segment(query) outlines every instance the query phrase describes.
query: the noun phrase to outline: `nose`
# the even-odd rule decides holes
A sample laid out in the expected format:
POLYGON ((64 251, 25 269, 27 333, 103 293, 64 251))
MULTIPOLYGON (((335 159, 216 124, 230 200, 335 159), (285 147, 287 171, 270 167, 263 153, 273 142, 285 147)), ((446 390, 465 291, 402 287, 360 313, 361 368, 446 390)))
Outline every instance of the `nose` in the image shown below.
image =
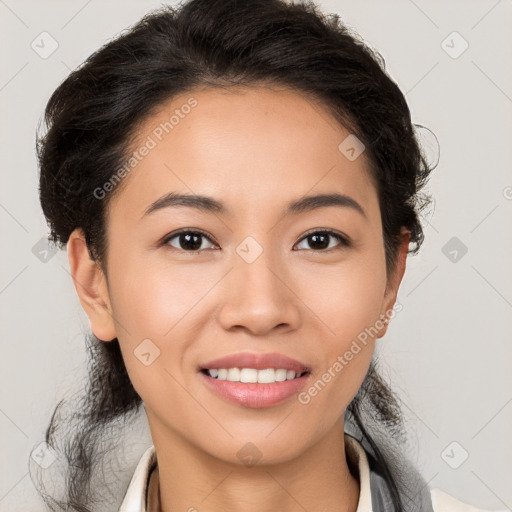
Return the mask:
POLYGON ((292 278, 284 265, 279 264, 267 257, 267 253, 263 251, 255 261, 249 262, 240 257, 234 258, 234 266, 222 283, 222 304, 218 311, 218 320, 225 331, 244 330, 253 335, 258 336, 268 335, 272 330, 279 329, 281 333, 299 328, 301 320, 301 302, 294 289, 292 278))

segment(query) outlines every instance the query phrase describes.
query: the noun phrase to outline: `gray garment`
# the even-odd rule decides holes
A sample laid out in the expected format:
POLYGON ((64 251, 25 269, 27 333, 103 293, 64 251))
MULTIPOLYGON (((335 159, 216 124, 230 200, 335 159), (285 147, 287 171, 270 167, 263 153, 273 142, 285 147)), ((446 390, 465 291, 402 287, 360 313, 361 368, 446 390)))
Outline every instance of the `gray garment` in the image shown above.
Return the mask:
POLYGON ((372 512, 402 512, 406 511, 427 512, 433 512, 432 502, 429 488, 426 482, 417 469, 407 463, 408 480, 406 492, 400 485, 400 496, 403 502, 404 510, 399 510, 394 504, 391 497, 390 488, 381 465, 378 462, 371 447, 366 441, 359 438, 355 435, 345 432, 349 435, 354 438, 362 445, 367 457, 370 470, 370 483, 372 506, 372 512))

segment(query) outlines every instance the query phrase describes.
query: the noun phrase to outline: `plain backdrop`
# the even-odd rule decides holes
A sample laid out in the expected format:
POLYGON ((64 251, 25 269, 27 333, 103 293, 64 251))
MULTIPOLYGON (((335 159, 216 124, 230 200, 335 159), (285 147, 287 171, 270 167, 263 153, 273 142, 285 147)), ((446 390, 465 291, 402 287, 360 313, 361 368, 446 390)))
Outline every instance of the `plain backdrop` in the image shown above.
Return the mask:
MULTIPOLYGON (((384 373, 402 400, 410 438, 409 453, 430 485, 438 487, 475 506, 491 509, 512 508, 512 354, 511 331, 512 295, 512 156, 511 152, 512 130, 512 2, 504 0, 453 1, 413 0, 376 1, 335 0, 317 2, 325 12, 335 12, 383 55, 389 72, 406 96, 414 122, 427 126, 438 137, 441 158, 427 188, 436 201, 423 218, 426 239, 419 255, 411 256, 398 298, 404 310, 394 318, 386 336, 377 343, 384 373)), ((0 231, 2 237, 0 283, 1 355, 0 413, 0 512, 45 510, 29 476, 30 453, 44 440, 44 432, 57 401, 79 388, 86 371, 85 336, 89 326, 72 285, 65 251, 41 256, 48 230, 38 200, 38 172, 34 151, 35 131, 50 93, 86 56, 162 2, 78 0, 46 1, 0 0, 0 170, 0 231)), ((127 459, 126 484, 139 457, 151 442, 144 416, 125 436, 133 452, 127 459)))

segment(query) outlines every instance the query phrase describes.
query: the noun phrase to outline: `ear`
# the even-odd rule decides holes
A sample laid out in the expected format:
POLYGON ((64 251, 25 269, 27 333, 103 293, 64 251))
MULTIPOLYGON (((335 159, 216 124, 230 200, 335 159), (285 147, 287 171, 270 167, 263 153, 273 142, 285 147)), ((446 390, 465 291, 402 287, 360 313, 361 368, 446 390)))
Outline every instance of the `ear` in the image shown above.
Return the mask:
MULTIPOLYGON (((398 251, 396 264, 391 272, 387 282, 383 303, 383 309, 381 312, 381 318, 387 318, 389 321, 389 312, 392 310, 397 298, 398 290, 404 274, 406 266, 406 261, 411 232, 403 227, 401 233, 401 242, 398 251)), ((387 331, 388 325, 387 322, 379 332, 377 338, 383 337, 387 331)))
POLYGON ((116 338, 115 323, 113 317, 108 290, 107 281, 99 263, 91 259, 82 229, 78 228, 72 232, 67 243, 67 253, 73 282, 81 304, 89 319, 93 334, 99 339, 105 341, 110 341, 116 338))

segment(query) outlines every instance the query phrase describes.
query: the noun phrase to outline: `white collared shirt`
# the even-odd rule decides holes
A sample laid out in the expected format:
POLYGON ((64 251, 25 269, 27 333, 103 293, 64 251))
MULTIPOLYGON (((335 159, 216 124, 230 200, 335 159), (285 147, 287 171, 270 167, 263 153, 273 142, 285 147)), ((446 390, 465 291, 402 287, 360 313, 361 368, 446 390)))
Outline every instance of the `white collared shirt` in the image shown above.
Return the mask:
MULTIPOLYGON (((118 512, 152 512, 147 510, 147 493, 150 474, 155 467, 157 462, 155 450, 153 444, 143 454, 135 470, 128 488, 118 512)), ((356 512, 372 512, 372 497, 370 485, 370 468, 366 454, 360 443, 351 436, 345 433, 345 444, 347 456, 359 472, 360 495, 356 512)), ((473 507, 459 500, 437 488, 431 488, 430 492, 434 512, 491 512, 473 507)), ((509 510, 501 510, 493 512, 512 512, 509 510)))

